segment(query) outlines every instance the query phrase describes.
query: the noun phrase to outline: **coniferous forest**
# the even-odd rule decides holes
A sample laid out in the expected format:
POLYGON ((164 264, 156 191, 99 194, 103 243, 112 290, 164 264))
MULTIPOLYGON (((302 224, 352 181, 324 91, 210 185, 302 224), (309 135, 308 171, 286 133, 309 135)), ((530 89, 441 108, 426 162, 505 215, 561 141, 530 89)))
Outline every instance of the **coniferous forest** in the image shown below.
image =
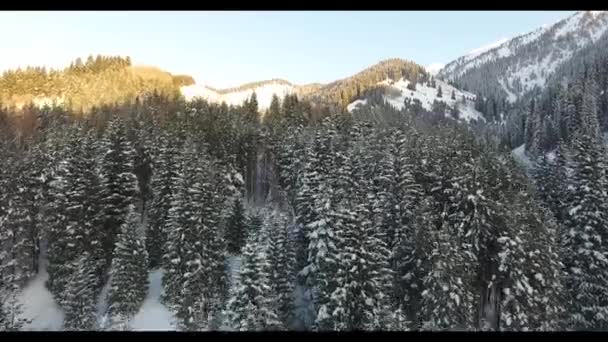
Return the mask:
MULTIPOLYGON (((575 26, 563 21, 540 33, 514 39, 499 47, 517 52, 502 59, 497 51, 459 59, 437 75, 412 62, 392 58, 334 83, 297 86, 282 80, 263 81, 223 90, 205 88, 222 95, 247 94, 243 102, 230 104, 203 97, 188 99, 179 90, 195 83, 189 75, 173 75, 156 68, 133 66, 129 57, 91 56, 60 70, 33 67, 5 71, 0 78, 0 331, 39 330, 145 330, 151 326, 180 331, 600 331, 608 330, 608 60, 608 33, 569 55, 540 85, 528 91, 523 76, 504 88, 502 74, 521 61, 536 60, 556 49, 552 40, 557 31, 575 26), (258 95, 255 90, 273 86, 294 88, 288 94, 258 95), (42 315, 53 316, 53 323, 35 323, 42 315)), ((579 30, 592 30, 603 14, 586 14, 566 19, 590 22, 579 30)), ((573 30, 562 45, 574 50, 580 32, 573 30)))
POLYGON ((16 330, 27 323, 17 299, 26 281, 43 270, 49 274, 45 285, 65 314, 65 330, 125 329, 142 304, 148 289, 148 273, 162 268, 162 303, 174 313, 176 329, 183 330, 525 330, 598 329, 606 328, 608 266, 606 256, 606 153, 598 143, 599 125, 593 97, 584 96, 570 143, 561 144, 550 163, 544 157, 529 176, 513 157, 477 140, 471 129, 451 119, 433 120, 404 111, 386 112, 382 121, 364 113, 336 112, 315 121, 308 119, 310 105, 292 96, 276 99, 261 123, 255 95, 240 106, 176 100, 155 93, 134 103, 96 108, 84 116, 61 107, 31 107, 1 113, 2 129, 2 169, 1 218, 2 330, 16 330), (108 306, 101 321, 96 316, 97 298, 107 283, 108 306), (231 274, 230 263, 239 258, 239 274, 231 274))

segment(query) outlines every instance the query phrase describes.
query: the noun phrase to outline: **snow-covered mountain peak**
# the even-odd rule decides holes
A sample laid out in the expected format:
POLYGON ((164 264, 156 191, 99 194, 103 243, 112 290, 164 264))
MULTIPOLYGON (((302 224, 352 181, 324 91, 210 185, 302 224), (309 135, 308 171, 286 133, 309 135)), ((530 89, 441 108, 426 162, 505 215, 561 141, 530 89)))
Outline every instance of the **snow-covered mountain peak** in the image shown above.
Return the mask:
POLYGON ((502 38, 494 42, 472 50, 465 56, 470 59, 476 57, 485 52, 497 47, 501 45, 509 40, 508 38, 502 38))
POLYGON ((547 80, 559 66, 573 56, 576 52, 597 41, 608 30, 608 11, 587 11, 576 13, 551 25, 545 25, 528 33, 520 35, 508 40, 501 40, 493 44, 476 49, 470 53, 449 63, 438 73, 438 77, 448 80, 456 81, 458 85, 479 93, 496 92, 502 92, 501 96, 512 102, 529 92, 538 87, 543 87, 547 80))

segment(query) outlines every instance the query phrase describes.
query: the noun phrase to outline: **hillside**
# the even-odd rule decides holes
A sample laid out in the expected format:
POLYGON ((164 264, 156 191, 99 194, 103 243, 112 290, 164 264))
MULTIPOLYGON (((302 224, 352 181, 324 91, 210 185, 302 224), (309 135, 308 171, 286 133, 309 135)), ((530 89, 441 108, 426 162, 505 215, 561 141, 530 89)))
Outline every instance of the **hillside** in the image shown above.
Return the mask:
POLYGON ((262 110, 267 109, 270 105, 273 93, 282 98, 287 94, 291 94, 297 91, 297 87, 288 82, 283 80, 274 79, 272 80, 250 83, 235 88, 221 89, 216 89, 209 86, 197 84, 181 87, 181 91, 185 98, 189 101, 195 98, 199 98, 218 103, 224 102, 229 105, 240 105, 255 92, 258 100, 258 107, 262 110))
POLYGON ((305 85, 295 85, 287 81, 278 79, 249 83, 238 87, 226 89, 216 89, 208 85, 199 84, 181 87, 181 91, 186 99, 201 98, 213 102, 225 102, 230 105, 242 104, 255 91, 260 109, 264 110, 269 107, 273 93, 281 98, 285 95, 295 93, 300 97, 324 104, 338 105, 345 109, 353 100, 362 98, 366 92, 382 86, 381 82, 386 79, 397 80, 402 78, 413 83, 425 82, 429 79, 429 75, 425 68, 412 62, 400 59, 386 59, 354 75, 326 84, 317 83, 305 85))
MULTIPOLYGON (((388 79, 378 83, 377 85, 387 87, 382 98, 398 110, 405 108, 406 102, 411 103, 418 101, 424 110, 431 111, 436 102, 445 103, 448 109, 454 108, 458 110, 458 118, 466 121, 475 120, 483 120, 483 115, 473 107, 476 99, 474 94, 460 90, 440 80, 435 80, 434 85, 430 82, 418 84, 415 89, 411 89, 410 81, 402 79, 395 81, 388 79), (441 96, 439 96, 439 89, 441 89, 441 96)), ((357 106, 367 104, 367 99, 359 99, 348 105, 347 109, 352 112, 357 106)))
POLYGON ((129 57, 98 56, 94 58, 90 55, 85 63, 79 58, 68 67, 59 70, 36 67, 5 71, 0 78, 0 102, 5 106, 13 106, 20 108, 30 103, 40 106, 53 103, 64 104, 71 108, 86 111, 94 106, 127 102, 133 102, 137 97, 147 93, 156 92, 173 96, 178 94, 180 85, 189 84, 193 82, 192 78, 186 75, 175 76, 156 67, 132 65, 129 57))
POLYGON ((500 98, 505 98, 511 103, 529 92, 542 89, 546 82, 560 65, 567 61, 578 51, 598 41, 608 28, 608 12, 594 12, 589 11, 577 13, 552 25, 539 28, 531 32, 478 49, 449 63, 439 72, 438 77, 454 82, 459 87, 486 96, 500 98))

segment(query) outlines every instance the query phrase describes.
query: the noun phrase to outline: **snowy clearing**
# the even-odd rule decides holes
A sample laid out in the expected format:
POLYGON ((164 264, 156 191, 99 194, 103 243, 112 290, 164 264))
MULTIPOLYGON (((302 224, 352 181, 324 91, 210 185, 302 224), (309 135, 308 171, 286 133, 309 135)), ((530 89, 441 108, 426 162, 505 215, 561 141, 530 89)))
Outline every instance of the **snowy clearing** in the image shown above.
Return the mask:
POLYGON ((131 329, 141 331, 151 330, 160 331, 174 331, 173 316, 167 308, 160 302, 160 298, 162 291, 162 278, 164 271, 161 269, 151 272, 148 278, 149 280, 149 286, 148 293, 139 312, 135 316, 131 322, 131 329))
POLYGON ((32 320, 30 324, 24 326, 24 330, 47 331, 61 331, 64 319, 64 313, 55 301, 51 294, 45 286, 45 283, 48 278, 48 274, 44 268, 40 273, 33 278, 27 285, 21 293, 20 302, 23 306, 24 316, 32 320))

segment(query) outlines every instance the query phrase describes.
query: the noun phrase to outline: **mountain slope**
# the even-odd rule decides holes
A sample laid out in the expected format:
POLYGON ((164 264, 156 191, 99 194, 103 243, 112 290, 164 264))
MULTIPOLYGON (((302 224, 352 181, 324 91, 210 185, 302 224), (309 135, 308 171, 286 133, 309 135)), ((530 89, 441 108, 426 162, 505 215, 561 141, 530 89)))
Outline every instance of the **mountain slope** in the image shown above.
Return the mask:
POLYGON ((499 98, 506 98, 509 102, 513 102, 530 92, 541 89, 545 86, 547 80, 559 66, 573 56, 576 52, 597 41, 608 30, 608 12, 579 12, 550 26, 543 27, 531 32, 491 46, 475 50, 471 53, 447 64, 438 74, 439 78, 455 82, 457 86, 482 95, 499 98))
POLYGON ((276 94, 279 98, 283 98, 286 94, 291 94, 297 91, 297 87, 286 81, 277 79, 264 81, 246 84, 239 87, 220 90, 204 85, 197 85, 197 84, 181 87, 181 91, 185 98, 189 101, 195 98, 199 98, 204 99, 210 102, 215 102, 219 103, 224 102, 228 105, 240 105, 254 93, 255 91, 258 103, 258 107, 262 110, 267 109, 270 105, 273 94, 276 94))
POLYGON ((217 90, 207 85, 193 85, 181 87, 181 92, 188 101, 197 98, 205 99, 212 102, 225 102, 230 105, 242 104, 255 91, 260 110, 265 110, 269 106, 273 93, 281 98, 287 94, 296 94, 300 97, 310 99, 318 103, 338 105, 345 109, 353 100, 361 98, 367 92, 378 87, 380 82, 386 79, 397 80, 401 78, 415 83, 428 81, 429 73, 422 66, 410 61, 395 58, 385 60, 365 69, 354 75, 326 84, 295 85, 284 80, 276 79, 246 84, 235 88, 217 90))
MULTIPOLYGON (((419 101, 422 108, 428 111, 431 111, 435 102, 443 102, 450 108, 457 108, 459 113, 459 118, 466 121, 475 120, 483 120, 482 114, 474 108, 476 96, 469 92, 463 91, 441 80, 435 80, 434 85, 429 82, 417 84, 414 89, 410 86, 411 82, 402 78, 397 81, 387 79, 377 84, 385 87, 383 98, 387 103, 400 110, 404 108, 406 101, 410 102, 419 101), (439 96, 439 89, 441 89, 441 96, 439 96)), ((347 110, 351 112, 361 105, 367 105, 368 99, 358 99, 348 105, 347 110)))

